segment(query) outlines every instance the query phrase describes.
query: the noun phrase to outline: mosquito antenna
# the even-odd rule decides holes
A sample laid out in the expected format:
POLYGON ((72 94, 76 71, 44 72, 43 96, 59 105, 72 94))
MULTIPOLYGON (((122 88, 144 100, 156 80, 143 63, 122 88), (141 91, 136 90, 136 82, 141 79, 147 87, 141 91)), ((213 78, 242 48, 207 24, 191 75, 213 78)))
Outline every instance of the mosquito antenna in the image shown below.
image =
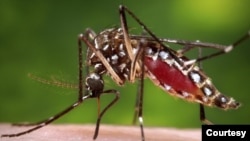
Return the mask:
POLYGON ((78 87, 78 85, 69 83, 68 82, 64 82, 56 79, 56 78, 53 77, 52 80, 48 80, 41 77, 35 75, 31 73, 28 73, 28 77, 34 80, 44 84, 51 85, 64 88, 77 89, 78 87))

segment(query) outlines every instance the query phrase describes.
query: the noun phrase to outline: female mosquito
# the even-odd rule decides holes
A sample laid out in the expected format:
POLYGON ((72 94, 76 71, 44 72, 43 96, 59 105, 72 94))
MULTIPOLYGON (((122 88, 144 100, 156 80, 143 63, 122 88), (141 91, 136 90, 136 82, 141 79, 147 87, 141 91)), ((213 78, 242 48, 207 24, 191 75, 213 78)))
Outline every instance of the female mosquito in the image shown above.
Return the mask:
POLYGON ((19 133, 2 135, 2 137, 15 137, 29 133, 47 125, 59 118, 81 104, 84 100, 91 98, 96 98, 98 102, 98 115, 93 139, 96 139, 98 135, 100 122, 102 117, 108 109, 118 101, 120 93, 114 89, 105 90, 103 76, 105 74, 109 75, 118 85, 122 85, 127 81, 132 83, 137 80, 139 81, 139 89, 137 95, 135 110, 135 116, 138 120, 140 124, 142 140, 146 140, 143 129, 143 98, 144 78, 147 77, 152 80, 154 84, 173 96, 179 97, 188 101, 199 103, 200 107, 200 120, 206 124, 212 124, 205 116, 204 106, 214 106, 223 109, 236 109, 241 105, 231 97, 225 96, 217 89, 209 78, 198 65, 202 61, 220 55, 228 53, 241 43, 249 38, 250 31, 231 45, 223 45, 211 43, 199 42, 161 38, 156 37, 140 19, 130 10, 122 4, 119 8, 121 27, 106 29, 97 34, 91 29, 86 29, 85 33, 79 35, 78 40, 79 81, 78 84, 78 100, 61 112, 54 116, 36 123, 20 124, 14 124, 20 126, 29 126, 34 125, 34 127, 28 130, 19 133), (213 48, 218 50, 217 52, 206 56, 195 59, 188 59, 184 53, 194 48, 213 48), (130 15, 147 33, 150 36, 138 35, 133 35, 129 34, 127 25, 126 14, 130 15), (100 103, 100 97, 104 94, 114 94, 114 98, 101 112, 100 103), (87 45, 85 62, 86 68, 85 70, 87 75, 83 77, 83 56, 82 41, 87 45), (180 44, 183 48, 176 51, 170 48, 167 43, 180 44))

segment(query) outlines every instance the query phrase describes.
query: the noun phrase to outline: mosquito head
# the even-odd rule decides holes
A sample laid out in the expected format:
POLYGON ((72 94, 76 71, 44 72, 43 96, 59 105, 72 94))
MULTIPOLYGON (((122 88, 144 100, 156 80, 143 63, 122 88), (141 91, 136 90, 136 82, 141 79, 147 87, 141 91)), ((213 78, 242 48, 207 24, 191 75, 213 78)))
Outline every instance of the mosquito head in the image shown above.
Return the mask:
POLYGON ((104 88, 104 83, 101 76, 96 73, 93 73, 89 74, 86 78, 86 87, 91 93, 92 97, 97 97, 97 95, 102 93, 104 88))

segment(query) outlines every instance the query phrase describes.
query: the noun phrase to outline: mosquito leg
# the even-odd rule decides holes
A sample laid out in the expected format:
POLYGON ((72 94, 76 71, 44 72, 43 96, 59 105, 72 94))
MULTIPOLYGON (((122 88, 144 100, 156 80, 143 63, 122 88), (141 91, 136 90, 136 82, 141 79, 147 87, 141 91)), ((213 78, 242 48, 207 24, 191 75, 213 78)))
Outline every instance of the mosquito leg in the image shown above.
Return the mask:
MULTIPOLYGON (((91 95, 91 98, 97 98, 98 102, 98 117, 97 119, 95 132, 93 138, 94 139, 96 139, 98 135, 99 131, 100 122, 102 117, 107 110, 119 99, 119 92, 115 90, 111 89, 112 90, 107 90, 103 91, 104 85, 102 77, 98 72, 94 72, 90 74, 89 75, 89 71, 87 68, 87 74, 88 74, 85 80, 86 81, 85 84, 86 88, 90 91, 91 95), (103 112, 99 112, 100 110, 100 96, 106 93, 112 93, 116 95, 116 97, 101 111, 103 112)), ((82 40, 88 47, 86 58, 87 62, 89 61, 90 57, 89 58, 90 52, 96 53, 94 54, 101 60, 103 64, 111 74, 114 78, 117 83, 122 84, 123 82, 117 74, 112 68, 109 63, 100 51, 96 49, 92 43, 90 43, 89 37, 92 41, 96 35, 89 29, 88 28, 85 35, 81 34, 79 36, 79 47, 80 49, 81 45, 82 40)), ((80 69, 79 72, 81 71, 80 69)))
MULTIPOLYGON (((199 105, 200 119, 201 122, 205 124, 210 125, 213 123, 211 122, 210 121, 206 119, 205 112, 205 110, 204 105, 200 104, 199 105)), ((198 52, 199 50, 198 55, 199 53, 198 57, 201 58, 202 56, 202 48, 199 47, 198 50, 199 48, 198 52)), ((203 69, 202 68, 202 64, 203 63, 199 62, 198 63, 199 68, 203 69)))
POLYGON ((139 107, 139 97, 140 87, 140 83, 138 83, 137 93, 136 98, 135 104, 134 108, 135 106, 134 113, 132 124, 135 125, 137 121, 138 117, 139 107))
POLYGON ((78 89, 79 92, 78 95, 78 100, 82 100, 81 99, 83 96, 83 83, 84 85, 83 80, 82 74, 83 76, 82 71, 82 67, 83 63, 82 58, 83 54, 82 56, 82 45, 81 38, 79 35, 78 40, 78 79, 79 83, 78 87, 79 91, 78 89))
MULTIPOLYGON (((83 62, 82 57, 83 59, 82 43, 82 36, 84 35, 80 34, 78 37, 78 70, 79 68, 78 72, 79 86, 78 84, 79 92, 78 99, 80 100, 82 98, 83 94, 83 88, 85 88, 85 84, 84 85, 83 80, 85 80, 85 78, 83 78, 83 72, 82 73, 83 62)), ((84 38, 85 37, 87 37, 89 39, 94 39, 94 38, 96 35, 96 33, 92 30, 88 28, 87 28, 85 32, 84 38)), ((89 49, 88 47, 85 51, 87 52, 86 57, 85 55, 86 62, 88 62, 89 56, 89 49)), ((89 68, 87 64, 85 67, 85 74, 84 76, 87 76, 89 73, 89 68)), ((84 94, 86 94, 89 92, 85 89, 84 94)))
POLYGON ((208 56, 198 57, 200 58, 196 59, 196 62, 202 61, 217 56, 228 53, 231 51, 241 43, 242 43, 248 39, 250 38, 250 31, 247 32, 249 33, 247 33, 235 42, 232 44, 228 46, 224 45, 216 44, 212 43, 208 43, 200 42, 199 41, 193 42, 181 40, 163 39, 159 39, 163 42, 173 43, 177 44, 184 45, 184 48, 178 51, 180 53, 184 53, 189 50, 197 47, 208 48, 212 48, 220 50, 220 51, 217 52, 209 55, 208 56))
POLYGON ((88 96, 82 97, 82 99, 81 100, 76 102, 72 105, 61 112, 52 117, 49 118, 49 119, 36 123, 37 126, 34 127, 28 130, 21 132, 13 134, 4 134, 0 136, 3 137, 15 137, 23 135, 29 133, 45 126, 61 117, 67 113, 81 104, 85 99, 89 98, 89 94, 88 96))
MULTIPOLYGON (((128 28, 127 24, 126 17, 124 10, 124 7, 122 6, 120 6, 119 10, 120 14, 120 18, 121 26, 123 30, 124 38, 125 43, 129 57, 132 63, 130 70, 129 80, 134 81, 135 77, 135 75, 134 75, 136 70, 135 67, 135 63, 136 65, 135 61, 134 56, 132 52, 132 48, 130 39, 128 33, 128 28)), ((136 121, 138 114, 138 106, 139 102, 137 101, 139 101, 138 92, 137 93, 135 107, 133 122, 134 125, 136 122, 136 121)))
POLYGON ((124 40, 128 54, 130 59, 132 63, 135 63, 135 65, 131 65, 129 79, 132 82, 134 82, 135 78, 136 69, 137 70, 141 69, 140 68, 138 64, 137 65, 137 61, 135 61, 135 57, 133 53, 132 48, 131 41, 129 36, 127 23, 124 8, 123 6, 120 6, 119 11, 120 15, 120 19, 122 30, 123 30, 124 40))
POLYGON ((250 30, 248 33, 241 37, 241 38, 231 45, 228 46, 219 44, 210 43, 198 42, 200 41, 193 42, 182 40, 164 39, 159 39, 163 42, 173 43, 177 44, 184 45, 184 48, 179 50, 178 49, 178 53, 182 54, 190 50, 191 49, 199 47, 206 48, 211 48, 221 50, 217 52, 206 56, 200 57, 194 61, 199 62, 217 56, 228 53, 234 49, 237 46, 241 43, 245 41, 250 38, 250 30))
POLYGON ((211 48, 221 50, 225 50, 223 49, 227 47, 227 46, 219 44, 212 43, 202 42, 198 41, 200 40, 195 41, 191 41, 181 40, 173 39, 163 38, 159 38, 160 41, 168 43, 178 44, 184 46, 184 48, 179 50, 183 50, 183 52, 185 52, 191 49, 199 47, 204 48, 211 48))
POLYGON ((181 45, 185 46, 183 48, 177 51, 179 54, 183 54, 188 51, 194 48, 200 47, 205 48, 211 48, 219 50, 221 50, 217 52, 209 55, 208 56, 200 57, 196 60, 197 62, 205 60, 216 56, 230 52, 232 50, 241 43, 248 39, 249 39, 250 35, 250 31, 247 33, 242 37, 234 43, 233 44, 228 46, 219 44, 209 43, 202 42, 198 41, 194 41, 196 42, 182 40, 170 39, 160 38, 159 40, 163 42, 172 43, 181 45))
POLYGON ((138 103, 138 99, 137 97, 135 105, 134 114, 132 122, 133 126, 134 125, 137 123, 138 113, 138 106, 136 105, 138 105, 137 101, 138 103))
MULTIPOLYGON (((144 49, 139 49, 136 56, 132 54, 131 56, 130 53, 132 53, 132 48, 128 32, 128 30, 125 12, 126 10, 140 25, 141 23, 138 18, 136 18, 134 14, 130 12, 127 8, 121 5, 119 8, 121 24, 124 34, 124 38, 127 50, 130 57, 132 64, 131 62, 130 77, 130 81, 133 81, 135 78, 135 72, 137 71, 138 67, 141 69, 141 77, 139 81, 139 88, 137 94, 135 106, 135 110, 133 122, 135 125, 136 120, 134 120, 138 117, 141 130, 141 134, 142 140, 145 140, 144 132, 143 127, 143 114, 142 110, 143 104, 143 98, 144 72, 144 49), (142 50, 141 60, 138 57, 141 51, 140 50, 142 50), (140 60, 141 62, 140 67, 139 67, 138 60, 140 60)), ((139 45, 141 45, 142 41, 140 41, 139 45)))
POLYGON ((221 51, 219 51, 210 55, 206 56, 196 59, 197 63, 199 61, 207 60, 206 59, 221 55, 229 52, 239 45, 241 43, 248 39, 249 39, 250 35, 250 31, 234 43, 233 44, 228 46, 221 51))
POLYGON ((213 123, 206 119, 205 112, 204 105, 200 104, 199 108, 200 106, 200 118, 201 122, 207 125, 212 125, 213 123))
POLYGON ((95 140, 97 138, 99 131, 100 124, 102 116, 104 115, 106 111, 118 101, 120 95, 118 91, 113 89, 111 89, 109 90, 103 91, 99 96, 102 94, 115 94, 115 98, 106 106, 98 116, 98 118, 96 124, 95 132, 93 138, 95 140))
MULTIPOLYGON (((140 77, 138 85, 136 100, 135 105, 135 109, 134 113, 133 124, 136 124, 136 120, 138 117, 142 117, 143 98, 144 79, 145 74, 144 70, 145 72, 144 64, 144 60, 143 60, 145 56, 144 48, 145 44, 146 41, 143 39, 141 39, 138 46, 140 46, 138 51, 135 57, 135 61, 140 61, 140 68, 142 68, 141 71, 140 77)), ((135 65, 135 63, 132 63, 132 65, 135 65)))
POLYGON ((92 29, 88 28, 85 30, 85 36, 89 38, 91 40, 93 40, 96 36, 96 34, 92 29))
MULTIPOLYGON (((139 110, 141 109, 142 110, 142 108, 141 108, 140 108, 140 102, 141 103, 143 103, 139 100, 142 100, 142 96, 140 96, 144 94, 143 93, 141 90, 143 90, 143 87, 140 86, 144 84, 141 83, 142 80, 140 79, 139 80, 137 91, 136 99, 135 104, 134 115, 132 123, 134 125, 136 124, 138 116, 139 116, 139 110)), ((144 68, 144 62, 143 58, 145 57, 144 50, 144 46, 143 48, 145 41, 146 40, 140 40, 139 47, 139 49, 135 57, 135 61, 140 60, 141 64, 140 63, 140 68, 142 68, 141 73, 142 73, 141 75, 142 79, 144 78, 145 69, 144 68), (141 59, 140 57, 141 55, 141 59)), ((135 66, 135 62, 134 64, 133 61, 131 65, 134 65, 135 66)), ((135 68, 135 67, 131 67, 134 68, 135 68)), ((142 104, 141 106, 142 107, 142 104)))
MULTIPOLYGON (((143 140, 145 140, 145 137, 143 127, 143 104, 144 86, 144 81, 145 71, 144 62, 145 54, 145 50, 144 46, 146 46, 146 40, 142 39, 141 38, 139 45, 140 46, 139 50, 136 55, 135 60, 136 61, 140 61, 140 65, 141 71, 139 80, 137 93, 136 100, 134 116, 133 123, 134 125, 136 122, 136 118, 138 118, 141 130, 142 141, 143 140)), ((135 65, 135 63, 132 63, 132 65, 135 65)))
POLYGON ((126 17, 123 7, 120 7, 119 11, 120 15, 120 19, 122 30, 123 30, 125 43, 129 57, 133 62, 134 56, 132 52, 132 48, 128 32, 128 28, 127 24, 126 17))
POLYGON ((160 39, 156 37, 156 35, 152 33, 149 29, 143 22, 139 20, 135 14, 126 7, 122 5, 120 5, 120 13, 123 13, 125 16, 125 11, 141 26, 149 35, 163 47, 167 48, 165 49, 169 51, 169 55, 176 60, 179 64, 183 65, 183 62, 180 61, 179 58, 170 51, 169 46, 168 46, 162 43, 164 42, 160 41, 160 39))
MULTIPOLYGON (((144 48, 141 48, 142 51, 140 56, 141 62, 141 76, 139 81, 138 100, 138 115, 141 131, 142 141, 146 140, 145 139, 143 124, 143 102, 144 86, 144 79, 145 71, 144 62, 145 52, 144 48)), ((139 44, 143 46, 145 42, 145 40, 141 40, 139 44)), ((139 52, 136 57, 136 58, 138 57, 140 52, 139 52)))

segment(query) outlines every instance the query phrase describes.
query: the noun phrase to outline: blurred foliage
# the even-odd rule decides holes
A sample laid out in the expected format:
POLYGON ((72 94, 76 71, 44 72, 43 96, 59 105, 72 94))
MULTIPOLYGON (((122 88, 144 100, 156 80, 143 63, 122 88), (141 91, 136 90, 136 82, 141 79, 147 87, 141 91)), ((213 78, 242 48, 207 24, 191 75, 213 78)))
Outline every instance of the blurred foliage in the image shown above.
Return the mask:
MULTIPOLYGON (((119 19, 118 6, 123 3, 130 9, 157 35, 161 37, 191 40, 198 40, 224 44, 228 44, 232 43, 247 32, 250 28, 250 1, 246 0, 240 0, 236 1, 230 0, 206 0, 202 1, 198 0, 188 1, 177 0, 173 1, 147 0, 141 1, 123 0, 113 1, 109 0, 101 1, 90 0, 54 1, 44 0, 36 1, 26 0, 22 1, 16 0, 1 0, 0 5, 0 113, 0 122, 8 122, 37 121, 51 116, 62 110, 73 103, 77 100, 77 90, 56 87, 39 83, 28 78, 26 74, 31 73, 49 80, 53 78, 70 83, 77 83, 77 35, 89 27, 98 32, 109 27, 116 25, 120 26, 119 19)), ((204 61, 202 66, 206 72, 211 78, 221 92, 231 96, 241 102, 244 105, 237 110, 224 111, 216 108, 206 107, 207 114, 207 118, 215 123, 226 124, 250 124, 250 99, 248 86, 250 67, 249 61, 250 41, 247 41, 228 54, 204 61)), ((199 106, 170 96, 147 79, 145 79, 144 117, 145 126, 184 127, 200 127, 199 114, 199 106)), ((129 125, 132 123, 137 85, 129 83, 122 87, 118 87, 109 77, 106 77, 106 89, 113 88, 120 90, 121 98, 106 114, 103 119, 102 123, 115 124, 124 124, 129 125)), ((80 106, 57 121, 55 123, 95 123, 97 112, 96 100, 92 99, 85 102, 80 106)), ((136 28, 137 35, 141 33, 140 26, 132 19, 128 17, 129 28, 136 28)), ((101 97, 101 103, 103 107, 112 99, 112 95, 101 97)), ((194 51, 188 54, 190 58, 196 58, 198 53, 194 51)), ((215 50, 204 49, 203 54, 210 53, 215 50)))

